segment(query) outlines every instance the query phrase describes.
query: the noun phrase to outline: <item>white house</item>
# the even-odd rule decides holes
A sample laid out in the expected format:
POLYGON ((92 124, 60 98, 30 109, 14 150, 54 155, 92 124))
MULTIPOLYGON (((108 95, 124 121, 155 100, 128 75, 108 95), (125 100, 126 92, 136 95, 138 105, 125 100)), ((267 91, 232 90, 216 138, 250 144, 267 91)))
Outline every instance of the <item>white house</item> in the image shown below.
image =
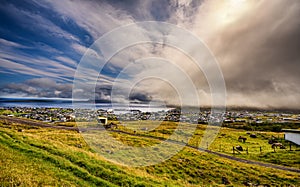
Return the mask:
POLYGON ((290 141, 298 145, 300 145, 300 130, 294 129, 282 129, 282 131, 286 134, 284 135, 285 139, 286 140, 290 141))
POLYGON ((100 123, 104 125, 108 124, 107 123, 107 118, 105 117, 100 117, 100 115, 97 119, 98 123, 100 123))

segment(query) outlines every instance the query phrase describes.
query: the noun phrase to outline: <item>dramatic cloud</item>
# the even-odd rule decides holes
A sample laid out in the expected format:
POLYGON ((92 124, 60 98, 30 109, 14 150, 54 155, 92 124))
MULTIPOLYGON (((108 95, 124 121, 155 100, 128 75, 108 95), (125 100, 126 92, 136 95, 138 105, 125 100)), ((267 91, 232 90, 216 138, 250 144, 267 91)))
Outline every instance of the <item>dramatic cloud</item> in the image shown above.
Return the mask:
POLYGON ((277 107, 291 107, 295 108, 300 106, 300 91, 298 86, 300 82, 299 72, 300 68, 300 56, 298 50, 300 47, 300 25, 296 18, 300 16, 300 1, 286 1, 276 0, 271 2, 265 1, 256 2, 256 3, 246 1, 236 6, 245 10, 235 15, 237 18, 227 23, 222 27, 215 31, 211 37, 206 40, 218 59, 222 68, 226 81, 228 93, 228 103, 232 105, 250 105, 266 107, 270 106, 277 107))
MULTIPOLYGON (((83 54, 87 52, 90 45, 104 34, 121 26, 141 21, 162 21, 175 24, 190 31, 204 41, 218 61, 225 79, 227 91, 227 105, 232 106, 277 107, 298 108, 300 104, 300 78, 299 74, 300 66, 300 25, 298 19, 300 15, 300 2, 296 0, 275 0, 271 1, 263 0, 257 1, 235 0, 222 1, 216 0, 154 0, 120 1, 116 0, 92 1, 32 1, 28 7, 21 4, 8 2, 0 6, 4 21, 0 31, 1 59, 0 69, 2 81, 1 86, 1 95, 15 94, 19 92, 19 96, 71 97, 71 86, 76 68, 83 54), (13 74, 17 78, 10 78, 13 74)), ((84 79, 88 82, 76 91, 82 92, 82 97, 91 97, 83 90, 95 90, 97 100, 109 100, 115 81, 126 88, 126 81, 142 79, 144 75, 127 71, 127 76, 115 79, 128 65, 136 63, 143 58, 158 57, 168 60, 173 65, 179 66, 190 78, 197 89, 203 105, 211 105, 209 85, 204 75, 187 56, 178 50, 163 44, 141 44, 129 47, 118 52, 107 64, 100 74, 97 70, 97 63, 104 63, 100 53, 110 48, 110 43, 101 52, 89 50, 95 63, 85 67, 84 79), (97 87, 92 83, 97 78, 97 87)), ((165 100, 168 104, 176 103, 177 97, 172 86, 163 81, 154 79, 141 82, 134 87, 131 95, 127 99, 138 101, 165 100)), ((155 71, 165 70, 160 73, 166 75, 175 82, 182 82, 181 77, 174 75, 173 69, 162 66, 155 71)), ((120 89, 117 93, 119 102, 127 98, 120 89)), ((142 72, 150 72, 149 65, 135 68, 142 72)), ((124 37, 137 37, 138 33, 124 33, 124 37)), ((149 38, 151 34, 146 34, 144 38, 149 38)))
POLYGON ((72 84, 61 84, 51 79, 43 78, 37 78, 35 79, 31 79, 24 82, 20 84, 12 83, 7 85, 5 89, 2 90, 2 92, 15 94, 18 93, 23 96, 28 97, 28 96, 32 97, 51 97, 66 98, 70 98, 72 95, 72 84))

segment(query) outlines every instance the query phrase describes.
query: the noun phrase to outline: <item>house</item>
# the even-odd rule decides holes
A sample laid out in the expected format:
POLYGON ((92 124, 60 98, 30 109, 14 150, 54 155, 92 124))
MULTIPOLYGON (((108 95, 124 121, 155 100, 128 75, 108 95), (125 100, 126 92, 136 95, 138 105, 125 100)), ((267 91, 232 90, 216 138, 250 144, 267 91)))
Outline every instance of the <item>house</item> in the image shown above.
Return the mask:
POLYGON ((282 130, 285 134, 284 133, 285 140, 291 141, 292 142, 298 145, 300 145, 300 130, 294 129, 282 129, 282 130))
POLYGON ((105 117, 98 117, 97 119, 98 123, 100 123, 104 125, 108 124, 107 123, 107 118, 105 117))

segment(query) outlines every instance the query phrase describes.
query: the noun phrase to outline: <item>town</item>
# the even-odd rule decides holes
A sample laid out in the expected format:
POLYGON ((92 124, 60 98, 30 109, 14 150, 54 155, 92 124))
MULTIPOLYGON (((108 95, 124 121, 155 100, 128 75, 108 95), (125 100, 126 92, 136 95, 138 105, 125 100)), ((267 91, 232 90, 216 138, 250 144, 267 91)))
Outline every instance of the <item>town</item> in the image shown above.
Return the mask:
MULTIPOLYGON (((26 118, 46 122, 60 122, 89 121, 93 119, 97 119, 99 117, 104 117, 110 120, 126 121, 147 120, 170 121, 191 123, 194 124, 207 124, 212 118, 210 110, 202 110, 198 113, 192 112, 183 112, 179 109, 172 109, 165 111, 164 110, 155 112, 143 112, 139 110, 124 110, 122 111, 110 109, 105 110, 103 109, 94 110, 88 109, 82 109, 52 108, 34 108, 12 107, 2 107, 0 110, 0 114, 8 116, 26 118)), ((220 122, 223 121, 223 126, 230 126, 230 124, 257 124, 255 125, 264 124, 294 124, 299 127, 300 121, 300 114, 293 112, 256 111, 240 110, 228 110, 218 118, 220 122)))

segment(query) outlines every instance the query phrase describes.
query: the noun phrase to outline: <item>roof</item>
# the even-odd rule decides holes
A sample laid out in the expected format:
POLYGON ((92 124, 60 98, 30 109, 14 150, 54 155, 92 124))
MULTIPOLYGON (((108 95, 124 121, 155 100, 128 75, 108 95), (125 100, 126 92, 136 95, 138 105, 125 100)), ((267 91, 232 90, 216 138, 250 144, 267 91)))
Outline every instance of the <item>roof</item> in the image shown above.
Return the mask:
POLYGON ((300 129, 282 129, 283 132, 287 132, 298 133, 300 134, 300 129))

